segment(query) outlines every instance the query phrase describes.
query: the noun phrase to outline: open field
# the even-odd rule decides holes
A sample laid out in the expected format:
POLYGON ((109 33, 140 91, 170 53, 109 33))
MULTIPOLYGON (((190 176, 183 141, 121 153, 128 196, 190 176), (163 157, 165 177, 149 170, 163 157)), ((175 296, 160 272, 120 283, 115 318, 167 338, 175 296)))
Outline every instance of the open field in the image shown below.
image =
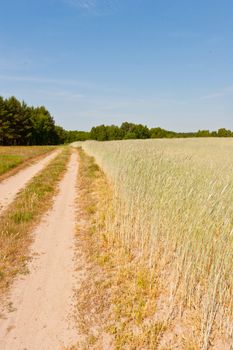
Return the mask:
POLYGON ((54 147, 50 146, 9 146, 11 147, 5 146, 0 146, 0 181, 2 176, 2 175, 14 168, 25 163, 33 158, 37 157, 46 153, 54 149, 54 147))
MULTIPOLYGON (((55 151, 54 155, 39 171, 34 173, 0 215, 0 290, 1 294, 0 345, 6 350, 22 348, 70 349, 143 350, 230 350, 233 345, 233 279, 232 274, 233 252, 233 209, 232 205, 233 193, 233 139, 173 139, 169 140, 138 140, 103 142, 88 141, 71 145, 78 147, 79 157, 76 150, 68 147, 55 151)), ((30 166, 0 184, 11 181, 21 173, 30 170, 30 166)))
POLYGON ((156 281, 157 295, 156 299, 157 307, 154 317, 165 325, 158 348, 197 349, 230 349, 232 338, 233 306, 232 302, 233 288, 232 270, 233 254, 233 238, 232 234, 233 222, 233 174, 232 169, 233 139, 181 139, 179 140, 161 140, 98 142, 85 142, 82 147, 89 154, 93 156, 109 178, 113 191, 112 204, 104 214, 106 240, 121 242, 128 252, 149 269, 151 276, 147 282, 152 289, 156 281))
POLYGON ((107 220, 113 214, 112 199, 112 189, 105 175, 97 165, 93 157, 89 157, 85 152, 79 150, 78 198, 77 243, 77 259, 76 263, 77 269, 82 275, 81 284, 76 293, 76 317, 80 335, 77 346, 71 349, 87 349, 91 350, 102 349, 110 350, 119 349, 140 349, 155 350, 165 328, 165 324, 154 318, 157 299, 157 286, 149 268, 141 264, 108 229, 107 220))

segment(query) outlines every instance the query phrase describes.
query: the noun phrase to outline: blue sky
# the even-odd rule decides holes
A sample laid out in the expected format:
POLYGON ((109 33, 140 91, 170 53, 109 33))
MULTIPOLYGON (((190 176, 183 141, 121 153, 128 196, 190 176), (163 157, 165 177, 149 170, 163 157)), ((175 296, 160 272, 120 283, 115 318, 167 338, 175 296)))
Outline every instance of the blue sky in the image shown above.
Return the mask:
POLYGON ((68 129, 79 129, 88 130, 91 126, 101 124, 119 124, 125 120, 180 131, 187 131, 207 128, 212 130, 222 127, 233 129, 233 0, 227 0, 19 0, 1 1, 0 42, 0 94, 6 97, 13 95, 33 105, 45 105, 54 117, 57 123, 68 129))

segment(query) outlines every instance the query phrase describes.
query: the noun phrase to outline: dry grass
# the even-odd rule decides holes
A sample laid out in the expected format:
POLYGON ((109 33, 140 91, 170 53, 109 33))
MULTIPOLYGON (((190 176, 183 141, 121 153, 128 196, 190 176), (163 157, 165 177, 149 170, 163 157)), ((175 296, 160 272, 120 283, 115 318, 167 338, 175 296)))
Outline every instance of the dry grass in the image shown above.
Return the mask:
POLYGON ((83 281, 77 293, 77 323, 82 333, 80 337, 79 349, 107 350, 116 349, 142 349, 153 350, 157 345, 161 336, 165 330, 165 324, 154 319, 156 309, 157 289, 156 277, 151 275, 148 267, 137 260, 107 229, 106 213, 113 215, 112 207, 112 190, 103 173, 94 162, 92 158, 80 151, 80 166, 78 184, 79 188, 78 208, 79 206, 77 240, 77 268, 83 272, 83 281))
MULTIPOLYGON (((155 319, 169 326, 156 346, 160 349, 229 349, 233 344, 233 304, 232 300, 233 290, 232 264, 233 260, 233 174, 232 169, 233 139, 181 139, 179 140, 159 140, 102 142, 85 142, 82 147, 85 151, 94 156, 111 181, 113 187, 112 210, 105 210, 106 241, 112 245, 111 235, 135 258, 150 271, 147 284, 154 285, 156 279, 158 291, 157 309, 154 313, 155 319)), ((139 344, 135 349, 144 349, 139 344)), ((122 304, 127 297, 123 294, 122 304)), ((137 306, 138 297, 134 300, 137 306)), ((149 300, 155 296, 148 296, 149 300)), ((130 279, 128 274, 125 279, 130 279)))
MULTIPOLYGON (((41 156, 48 152, 53 150, 56 147, 50 146, 0 146, 0 180, 4 178, 10 174, 7 174, 10 170, 14 169, 14 173, 15 172, 25 166, 28 165, 29 161, 36 159, 41 156)), ((12 176, 12 170, 10 173, 12 176)))
POLYGON ((12 278, 18 273, 26 272, 26 264, 28 257, 28 247, 31 241, 31 232, 33 227, 38 221, 42 215, 51 205, 54 194, 57 188, 57 185, 66 168, 70 153, 69 148, 64 148, 63 152, 56 157, 45 169, 32 179, 25 189, 20 192, 16 199, 8 209, 1 215, 0 222, 0 289, 1 291, 5 290, 12 281, 12 278))

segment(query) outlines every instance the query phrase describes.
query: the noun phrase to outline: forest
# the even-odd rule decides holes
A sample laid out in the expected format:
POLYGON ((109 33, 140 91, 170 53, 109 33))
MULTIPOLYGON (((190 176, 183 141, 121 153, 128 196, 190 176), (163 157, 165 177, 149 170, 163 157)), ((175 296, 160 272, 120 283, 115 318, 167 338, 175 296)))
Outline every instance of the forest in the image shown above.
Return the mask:
POLYGON ((219 131, 200 130, 196 132, 176 132, 163 129, 159 127, 151 128, 150 129, 146 126, 141 124, 137 124, 125 122, 119 127, 115 125, 108 126, 100 125, 92 128, 90 134, 90 139, 101 141, 114 140, 132 139, 165 138, 181 138, 204 137, 233 137, 233 132, 224 128, 217 129, 219 131))
POLYGON ((91 132, 74 130, 66 130, 62 127, 55 124, 55 120, 44 106, 35 107, 27 105, 24 101, 20 101, 14 96, 5 99, 0 96, 0 145, 51 145, 69 143, 76 141, 84 141, 89 139, 101 141, 113 140, 136 139, 161 138, 177 138, 200 137, 233 137, 233 132, 224 128, 217 129, 219 131, 200 130, 196 132, 176 132, 163 129, 159 127, 151 128, 141 124, 136 124, 127 122, 123 122, 120 127, 115 125, 101 125, 92 127, 91 132))
POLYGON ((69 143, 78 140, 82 141, 89 137, 89 133, 80 131, 69 131, 65 130, 60 126, 56 125, 54 119, 48 110, 43 106, 35 107, 27 105, 24 101, 20 102, 17 98, 13 96, 6 99, 0 96, 0 145, 5 145, 9 146, 14 145, 51 145, 69 143))

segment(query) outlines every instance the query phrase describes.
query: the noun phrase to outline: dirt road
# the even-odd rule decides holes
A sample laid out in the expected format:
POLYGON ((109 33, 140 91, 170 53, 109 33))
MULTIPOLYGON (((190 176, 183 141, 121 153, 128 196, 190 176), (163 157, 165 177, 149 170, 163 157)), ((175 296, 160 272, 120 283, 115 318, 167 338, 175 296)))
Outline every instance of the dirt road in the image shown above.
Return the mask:
POLYGON ((0 184, 0 213, 5 209, 6 209, 8 205, 12 203, 16 196, 19 191, 24 188, 29 181, 38 173, 53 159, 57 156, 60 151, 56 150, 34 164, 20 171, 14 175, 4 180, 0 184))
POLYGON ((8 309, 4 313, 4 319, 0 319, 0 350, 58 350, 75 343, 77 337, 72 318, 70 316, 72 313, 72 307, 73 289, 76 282, 74 260, 74 255, 75 211, 76 183, 78 167, 77 156, 76 152, 73 151, 66 174, 61 182, 58 194, 55 198, 53 207, 44 217, 41 223, 35 230, 33 234, 35 240, 31 248, 33 258, 29 264, 29 274, 19 277, 15 282, 9 296, 8 309))

